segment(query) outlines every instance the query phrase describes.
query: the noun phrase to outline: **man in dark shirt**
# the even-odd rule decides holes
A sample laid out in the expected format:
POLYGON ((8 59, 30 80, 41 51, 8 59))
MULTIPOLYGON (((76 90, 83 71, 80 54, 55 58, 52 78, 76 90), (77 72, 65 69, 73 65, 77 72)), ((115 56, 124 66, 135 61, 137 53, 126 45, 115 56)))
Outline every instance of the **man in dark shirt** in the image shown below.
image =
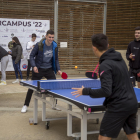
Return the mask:
POLYGON ((115 51, 113 48, 109 49, 108 48, 108 40, 106 35, 102 34, 97 34, 92 36, 92 39, 93 51, 96 56, 100 58, 99 63, 100 63, 99 72, 100 79, 101 83, 101 88, 99 89, 83 88, 85 87, 79 88, 73 88, 73 89, 77 90, 71 93, 77 97, 78 97, 82 95, 88 95, 92 97, 92 98, 96 98, 105 97, 104 106, 106 107, 106 111, 102 121, 101 124, 100 130, 100 134, 98 140, 111 140, 111 138, 116 138, 120 132, 121 128, 123 128, 129 140, 138 140, 138 137, 136 131, 136 115, 138 107, 138 105, 135 93, 130 80, 128 72, 127 67, 120 53, 115 51))
POLYGON ((129 62, 129 66, 130 66, 129 72, 130 76, 134 76, 138 84, 138 88, 140 88, 140 27, 136 27, 135 30, 135 40, 129 43, 126 54, 126 57, 129 62))

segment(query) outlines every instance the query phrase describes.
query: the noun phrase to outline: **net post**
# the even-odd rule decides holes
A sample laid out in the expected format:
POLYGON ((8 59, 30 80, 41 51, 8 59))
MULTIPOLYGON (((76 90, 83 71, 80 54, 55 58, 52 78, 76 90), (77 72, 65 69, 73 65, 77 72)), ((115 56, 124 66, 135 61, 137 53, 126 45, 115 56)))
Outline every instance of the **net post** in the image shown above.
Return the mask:
POLYGON ((40 81, 37 81, 37 90, 40 91, 40 81))

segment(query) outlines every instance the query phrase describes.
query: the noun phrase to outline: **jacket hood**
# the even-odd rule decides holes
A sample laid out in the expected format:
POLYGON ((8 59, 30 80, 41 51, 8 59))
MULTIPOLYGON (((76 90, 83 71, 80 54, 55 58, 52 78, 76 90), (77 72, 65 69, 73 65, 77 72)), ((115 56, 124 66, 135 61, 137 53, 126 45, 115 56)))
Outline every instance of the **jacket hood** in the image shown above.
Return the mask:
POLYGON ((114 48, 110 48, 112 49, 108 49, 105 53, 104 52, 100 58, 99 63, 101 64, 104 60, 108 60, 121 61, 122 59, 122 57, 120 53, 115 51, 114 48))
MULTIPOLYGON (((52 43, 54 47, 57 47, 57 44, 54 40, 52 43)), ((47 39, 45 39, 41 42, 44 44, 45 44, 45 40, 47 39)))

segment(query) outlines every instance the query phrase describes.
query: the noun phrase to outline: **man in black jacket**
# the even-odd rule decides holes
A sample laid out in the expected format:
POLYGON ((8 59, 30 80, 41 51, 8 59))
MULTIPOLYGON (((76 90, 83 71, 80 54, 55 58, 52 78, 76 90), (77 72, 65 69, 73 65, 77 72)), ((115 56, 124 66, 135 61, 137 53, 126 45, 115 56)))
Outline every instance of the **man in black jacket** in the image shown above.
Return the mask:
POLYGON ((129 72, 130 76, 134 76, 138 84, 138 88, 140 88, 140 27, 136 27, 135 30, 135 40, 129 43, 126 54, 126 57, 129 62, 129 66, 130 66, 129 72))
POLYGON ((99 74, 101 82, 101 88, 99 89, 83 88, 85 87, 79 88, 73 88, 73 89, 77 90, 71 93, 77 97, 78 97, 82 95, 88 95, 94 98, 106 97, 105 101, 104 102, 104 106, 106 106, 106 110, 105 114, 101 123, 100 132, 100 134, 98 140, 111 140, 111 138, 116 138, 120 132, 121 128, 123 128, 129 140, 138 140, 138 137, 136 131, 136 115, 138 107, 138 105, 135 93, 130 80, 128 72, 127 67, 120 53, 115 51, 113 48, 109 49, 108 48, 108 40, 106 35, 102 34, 97 34, 92 36, 92 40, 93 50, 95 55, 100 58, 99 63, 100 63, 99 74))
POLYGON ((1 77, 1 81, 0 85, 6 85, 6 71, 5 73, 9 60, 8 53, 4 48, 0 46, 0 54, 1 66, 1 70, 2 76, 1 77))

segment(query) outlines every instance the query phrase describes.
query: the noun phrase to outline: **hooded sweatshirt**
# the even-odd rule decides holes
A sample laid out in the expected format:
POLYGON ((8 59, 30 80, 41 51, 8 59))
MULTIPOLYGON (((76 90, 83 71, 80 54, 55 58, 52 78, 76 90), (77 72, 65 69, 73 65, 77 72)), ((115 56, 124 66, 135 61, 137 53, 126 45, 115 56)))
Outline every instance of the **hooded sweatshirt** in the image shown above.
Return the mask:
POLYGON ((8 55, 8 53, 4 48, 0 46, 0 61, 4 56, 8 55))
POLYGON ((107 111, 115 112, 130 111, 134 109, 137 109, 138 105, 135 93, 130 80, 127 67, 120 53, 115 51, 113 48, 112 48, 103 53, 101 57, 100 56, 99 64, 100 62, 99 73, 101 84, 101 88, 99 89, 84 88, 83 91, 83 95, 89 95, 93 98, 98 98, 105 97, 105 101, 104 101, 103 105, 106 106, 107 111))
POLYGON ((139 41, 133 40, 135 41, 130 42, 127 49, 126 56, 127 60, 129 60, 129 64, 130 68, 135 69, 140 69, 140 41, 139 41), (135 61, 132 61, 129 57, 129 56, 131 53, 135 55, 135 61))

